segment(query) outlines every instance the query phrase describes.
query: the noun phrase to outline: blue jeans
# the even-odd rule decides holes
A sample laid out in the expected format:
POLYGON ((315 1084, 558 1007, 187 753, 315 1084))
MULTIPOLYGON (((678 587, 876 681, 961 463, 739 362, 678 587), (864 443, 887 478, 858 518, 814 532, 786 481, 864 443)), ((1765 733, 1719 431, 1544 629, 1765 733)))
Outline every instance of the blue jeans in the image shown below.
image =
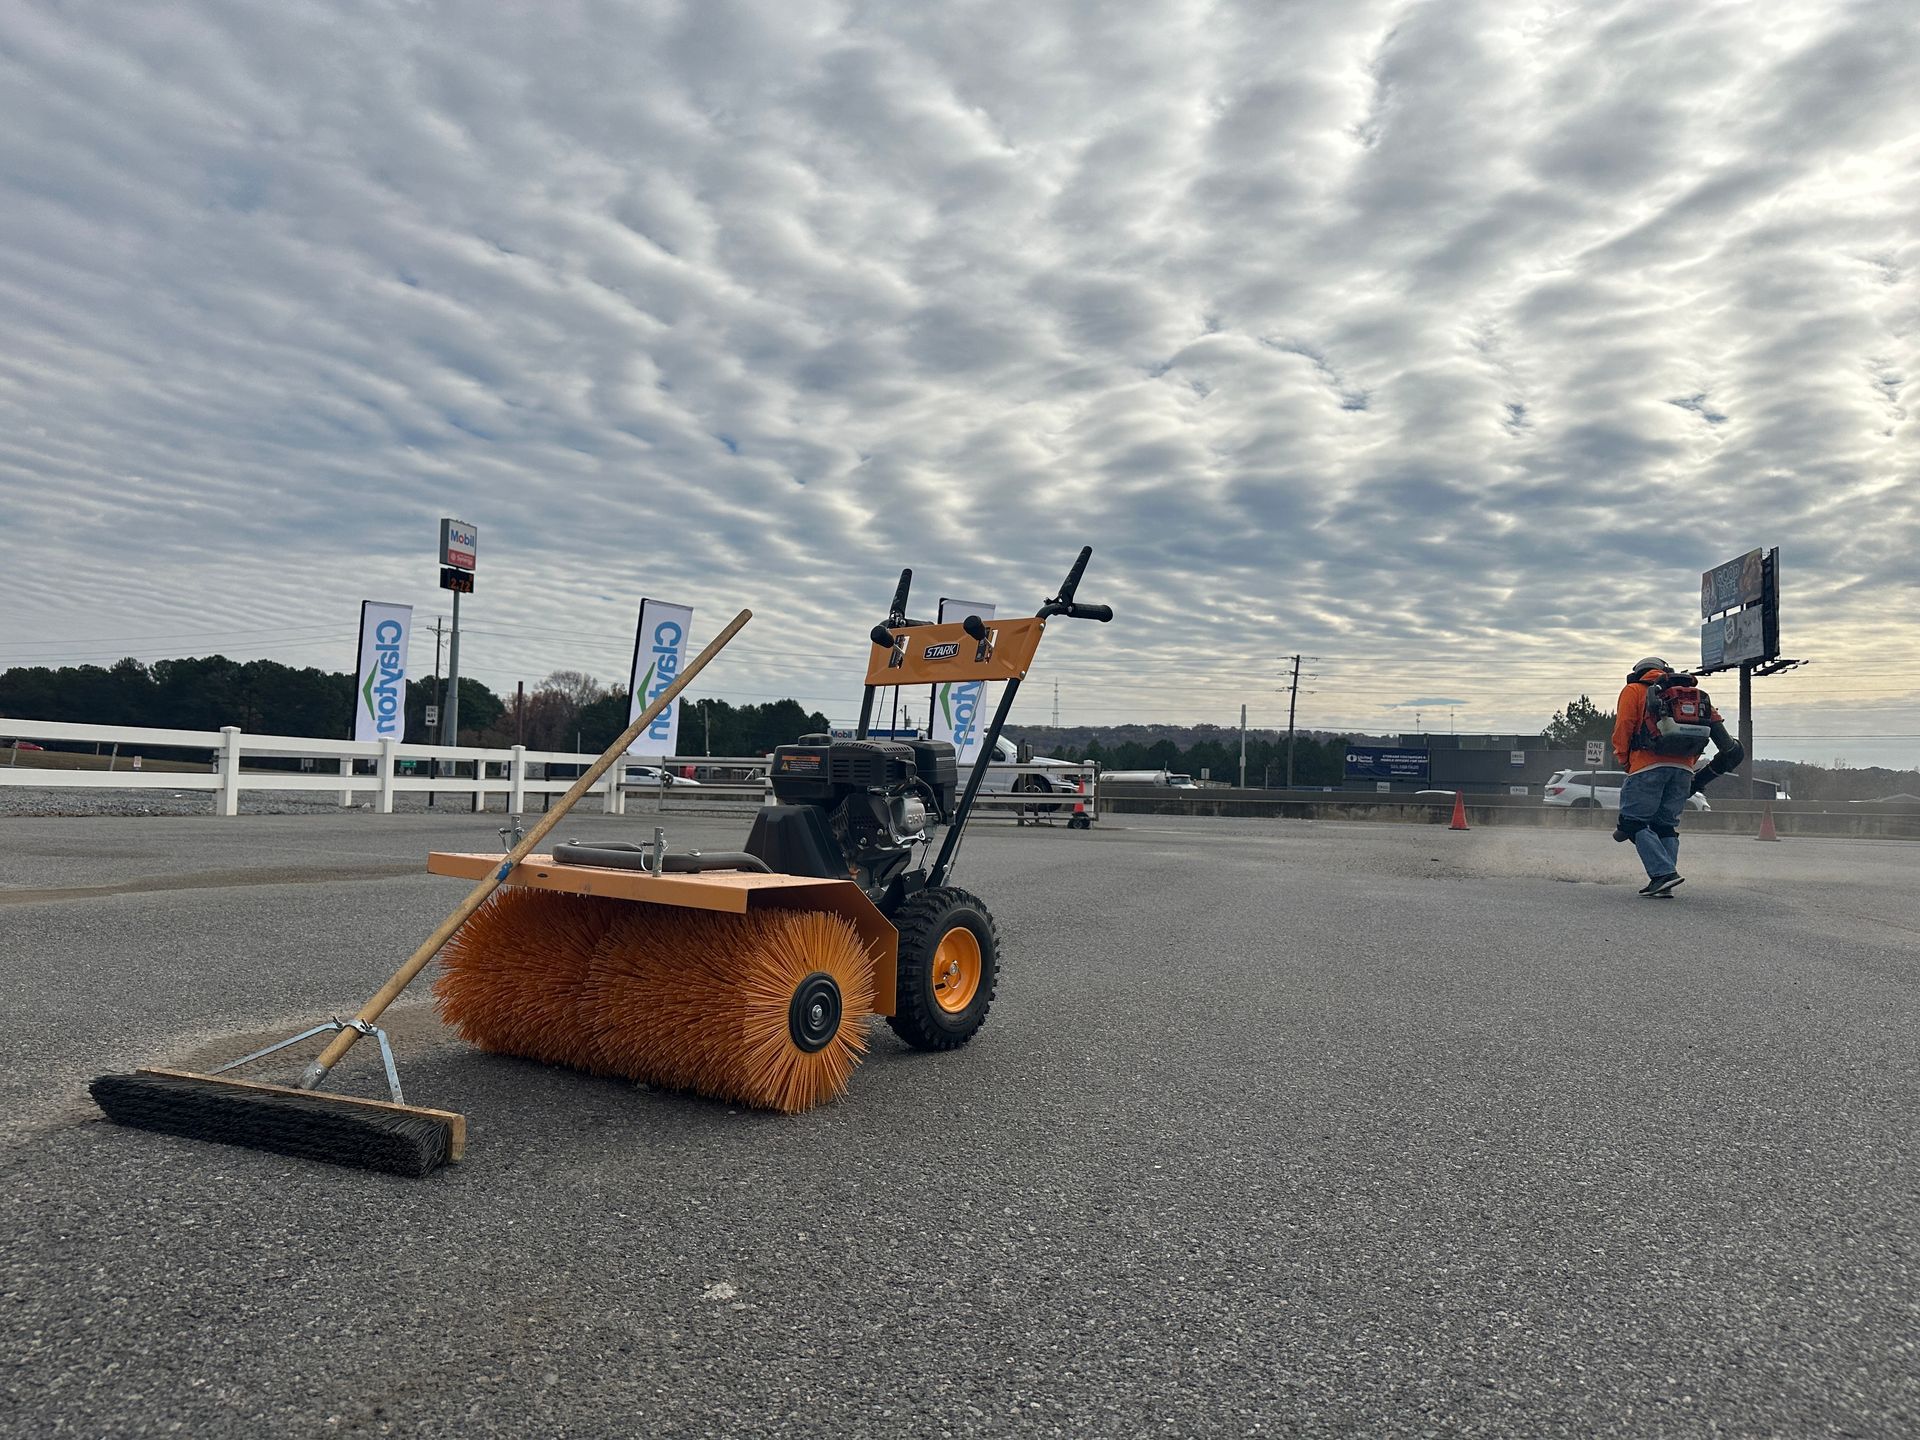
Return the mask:
POLYGON ((1621 819, 1625 829, 1629 821, 1643 822, 1644 828, 1637 828, 1632 838, 1649 878, 1676 873, 1679 848, 1677 824, 1691 791, 1692 771, 1681 765, 1659 765, 1627 775, 1621 787, 1621 819))

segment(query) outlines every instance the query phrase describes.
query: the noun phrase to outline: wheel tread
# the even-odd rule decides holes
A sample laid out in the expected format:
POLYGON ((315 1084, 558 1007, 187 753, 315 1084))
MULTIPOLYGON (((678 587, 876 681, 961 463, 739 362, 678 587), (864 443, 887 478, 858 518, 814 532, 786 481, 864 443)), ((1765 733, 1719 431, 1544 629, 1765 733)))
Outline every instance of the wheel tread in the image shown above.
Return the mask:
POLYGON ((943 886, 922 891, 907 901, 894 919, 900 936, 896 1013, 887 1020, 894 1032, 916 1048, 937 1051, 953 1050, 968 1042, 984 1022, 997 990, 999 946, 997 928, 990 912, 978 897, 957 887, 943 886), (953 1029, 937 1016, 926 976, 939 940, 950 926, 949 916, 961 907, 973 909, 984 921, 985 937, 980 991, 970 1012, 972 1022, 963 1029, 953 1029))

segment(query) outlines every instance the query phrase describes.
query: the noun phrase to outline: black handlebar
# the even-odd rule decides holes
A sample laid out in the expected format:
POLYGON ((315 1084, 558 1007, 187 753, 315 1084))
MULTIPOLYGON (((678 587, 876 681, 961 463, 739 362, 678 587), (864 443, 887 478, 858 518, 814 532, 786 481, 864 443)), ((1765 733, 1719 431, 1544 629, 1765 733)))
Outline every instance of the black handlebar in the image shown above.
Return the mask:
MULTIPOLYGON (((905 618, 912 573, 911 568, 903 568, 889 611, 889 623, 898 623, 905 618)), ((876 639, 876 643, 891 643, 890 641, 881 642, 876 639)))
POLYGON ((1058 594, 1055 598, 1061 602, 1071 603, 1074 599, 1077 588, 1092 554, 1092 546, 1084 546, 1081 550, 1058 594))
POLYGON ((965 633, 977 642, 983 642, 987 639, 988 629, 978 615, 969 614, 962 623, 965 633))
POLYGON ((1070 618, 1086 619, 1106 623, 1113 619, 1113 610, 1109 605, 1077 604, 1069 604, 1065 612, 1070 618))
POLYGON ((870 638, 875 645, 890 648, 894 642, 894 637, 887 625, 876 625, 870 633, 870 638))

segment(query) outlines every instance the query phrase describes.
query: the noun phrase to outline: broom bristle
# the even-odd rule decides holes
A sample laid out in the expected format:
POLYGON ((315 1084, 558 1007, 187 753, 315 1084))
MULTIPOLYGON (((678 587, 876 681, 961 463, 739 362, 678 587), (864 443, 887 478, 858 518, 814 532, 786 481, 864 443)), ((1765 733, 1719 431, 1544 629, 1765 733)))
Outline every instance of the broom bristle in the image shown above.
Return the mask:
POLYGON ((440 1016, 481 1049, 594 1072, 603 1068, 574 1017, 597 945, 619 917, 623 903, 602 897, 568 895, 520 887, 500 889, 442 950, 443 973, 434 989, 440 1016))
POLYGON ((135 1073, 98 1076, 89 1091, 107 1117, 119 1124, 192 1139, 205 1140, 412 1177, 422 1176, 455 1158, 455 1134, 447 1118, 396 1106, 374 1107, 341 1097, 178 1074, 135 1073))
POLYGON ((446 971, 437 987, 442 1015, 472 1042, 486 1048, 795 1114, 843 1093, 864 1051, 874 1000, 870 957, 852 924, 830 912, 770 910, 734 915, 526 890, 504 891, 472 918, 442 958, 446 971), (808 1052, 793 1041, 788 1016, 797 988, 817 972, 831 976, 841 993, 841 1022, 822 1048, 808 1052))

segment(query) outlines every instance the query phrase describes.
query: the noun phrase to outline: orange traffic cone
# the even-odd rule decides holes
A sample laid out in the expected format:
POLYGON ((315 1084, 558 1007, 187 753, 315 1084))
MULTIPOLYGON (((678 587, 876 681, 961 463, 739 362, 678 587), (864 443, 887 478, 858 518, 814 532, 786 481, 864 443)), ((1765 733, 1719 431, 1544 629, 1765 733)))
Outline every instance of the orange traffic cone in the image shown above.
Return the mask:
POLYGON ((1759 832, 1756 838, 1762 841, 1778 841, 1780 837, 1776 828, 1770 804, 1763 811, 1763 816, 1759 832))
POLYGON ((1454 807, 1449 829, 1455 831, 1464 831, 1469 829, 1466 816, 1463 792, 1456 791, 1454 807))

